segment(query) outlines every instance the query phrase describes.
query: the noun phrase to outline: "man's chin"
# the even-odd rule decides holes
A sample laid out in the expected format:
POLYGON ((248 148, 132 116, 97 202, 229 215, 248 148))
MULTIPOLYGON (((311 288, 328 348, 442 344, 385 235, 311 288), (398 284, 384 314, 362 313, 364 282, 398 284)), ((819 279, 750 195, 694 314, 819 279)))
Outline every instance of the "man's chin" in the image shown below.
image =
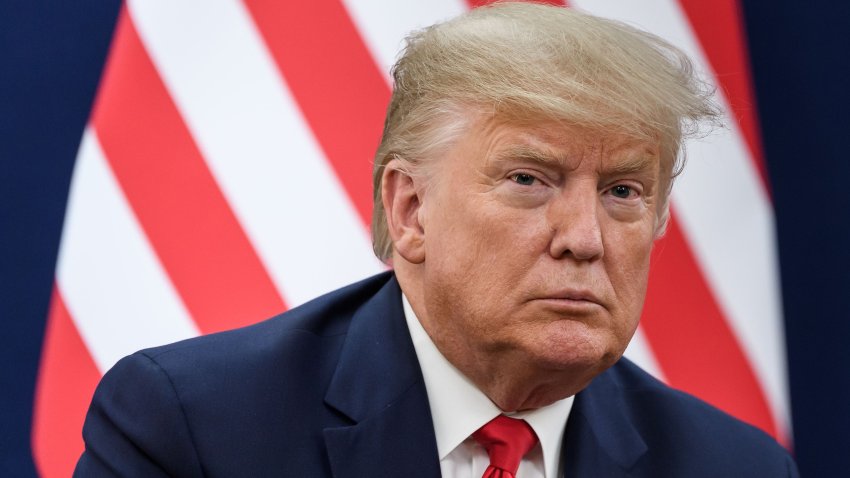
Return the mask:
POLYGON ((616 363, 622 355, 623 351, 617 347, 613 347, 610 341, 602 340, 598 337, 565 336, 561 338, 548 336, 547 340, 541 340, 530 353, 531 363, 544 374, 551 374, 553 378, 579 382, 586 386, 592 378, 603 372, 616 363))
POLYGON ((597 375, 603 372, 617 361, 608 359, 603 362, 589 358, 572 358, 567 360, 562 357, 540 356, 537 362, 533 364, 536 370, 531 374, 534 378, 528 383, 533 383, 532 392, 523 401, 520 409, 536 409, 577 394, 587 387, 597 375))

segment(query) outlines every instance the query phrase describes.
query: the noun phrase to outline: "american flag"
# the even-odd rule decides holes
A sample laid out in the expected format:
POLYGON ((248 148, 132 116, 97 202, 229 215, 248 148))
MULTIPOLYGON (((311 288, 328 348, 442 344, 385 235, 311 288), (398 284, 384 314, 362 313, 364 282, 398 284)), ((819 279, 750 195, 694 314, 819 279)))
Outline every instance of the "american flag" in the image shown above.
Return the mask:
MULTIPOLYGON (((378 143, 391 90, 389 71, 407 33, 488 2, 455 0, 180 1, 128 0, 121 12, 94 108, 79 149, 68 204, 38 383, 32 439, 37 466, 42 477, 68 476, 83 448, 80 428, 97 381, 119 358, 138 349, 253 323, 345 284, 385 269, 371 252, 368 225, 371 213, 371 160, 378 143)), ((757 426, 790 447, 790 421, 772 202, 761 149, 742 21, 737 0, 605 0, 570 0, 568 6, 630 23, 666 38, 687 52, 705 77, 714 81, 727 119, 725 129, 687 144, 688 165, 673 190, 671 227, 655 248, 647 301, 641 325, 626 354, 656 376, 757 426)))

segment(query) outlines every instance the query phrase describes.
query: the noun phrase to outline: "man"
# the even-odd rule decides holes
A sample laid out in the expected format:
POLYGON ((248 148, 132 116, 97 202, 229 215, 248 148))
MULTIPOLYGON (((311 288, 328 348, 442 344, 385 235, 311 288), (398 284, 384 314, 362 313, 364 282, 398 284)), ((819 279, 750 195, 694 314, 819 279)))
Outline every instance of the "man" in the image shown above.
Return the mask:
POLYGON ((393 266, 393 271, 356 283, 256 326, 139 352, 119 362, 99 385, 83 431, 87 446, 75 473, 79 476, 483 476, 553 477, 558 476, 796 476, 796 468, 786 453, 765 434, 655 380, 621 357, 637 326, 646 290, 651 247, 666 227, 672 179, 682 166, 678 148, 684 135, 696 132, 698 122, 716 117, 709 89, 692 76, 689 61, 662 40, 624 25, 559 8, 525 4, 499 4, 413 34, 394 71, 395 87, 375 165, 374 245, 377 255, 393 266))

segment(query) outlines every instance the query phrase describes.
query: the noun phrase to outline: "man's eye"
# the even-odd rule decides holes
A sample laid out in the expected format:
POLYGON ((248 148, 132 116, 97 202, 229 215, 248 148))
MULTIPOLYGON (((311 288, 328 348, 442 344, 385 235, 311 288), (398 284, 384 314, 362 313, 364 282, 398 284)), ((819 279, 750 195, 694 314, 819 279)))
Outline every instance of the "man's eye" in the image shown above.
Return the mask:
POLYGON ((511 176, 511 179, 515 182, 521 185, 531 185, 535 183, 536 178, 529 174, 522 173, 518 173, 511 176))
POLYGON ((617 185, 610 189, 613 196, 620 198, 625 199, 629 198, 633 191, 631 187, 624 185, 617 185))

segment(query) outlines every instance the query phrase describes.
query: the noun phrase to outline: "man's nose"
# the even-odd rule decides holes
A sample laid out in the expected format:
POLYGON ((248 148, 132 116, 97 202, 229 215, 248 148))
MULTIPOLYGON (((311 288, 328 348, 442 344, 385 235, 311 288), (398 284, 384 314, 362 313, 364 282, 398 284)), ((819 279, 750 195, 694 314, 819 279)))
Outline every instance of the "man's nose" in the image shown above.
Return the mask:
POLYGON ((550 245, 550 255, 555 258, 571 256, 576 260, 585 261, 601 258, 604 252, 600 222, 601 205, 597 191, 595 187, 571 188, 565 191, 554 200, 549 210, 549 223, 553 233, 550 245))

